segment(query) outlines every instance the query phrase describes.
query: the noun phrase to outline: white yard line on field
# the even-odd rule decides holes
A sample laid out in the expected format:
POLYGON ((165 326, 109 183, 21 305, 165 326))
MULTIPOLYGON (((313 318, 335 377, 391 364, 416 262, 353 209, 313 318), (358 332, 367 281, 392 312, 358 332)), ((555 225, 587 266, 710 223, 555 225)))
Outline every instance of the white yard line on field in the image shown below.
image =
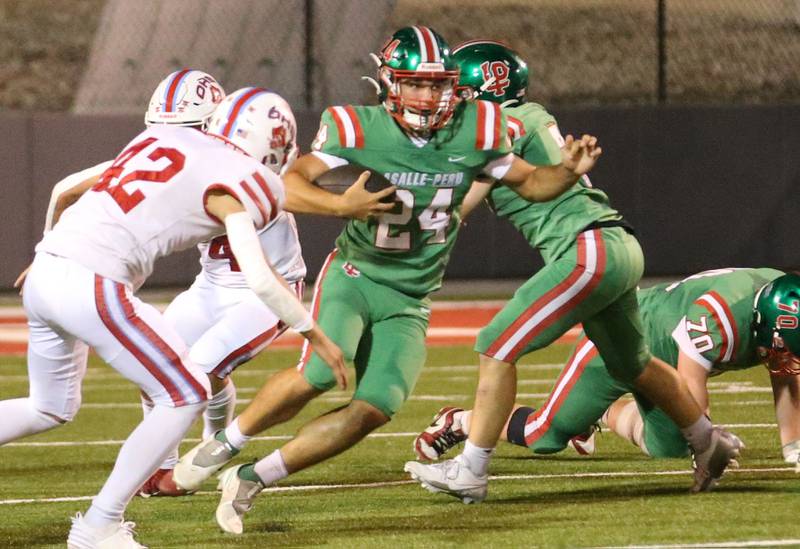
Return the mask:
MULTIPOLYGON (((584 473, 542 474, 520 475, 505 475, 489 476, 490 480, 500 481, 513 480, 536 480, 559 479, 629 477, 679 476, 691 474, 690 470, 675 470, 671 471, 645 471, 639 472, 627 471, 584 473)), ((412 480, 401 480, 367 483, 339 484, 305 485, 272 487, 262 490, 267 493, 312 491, 341 489, 378 488, 411 484, 417 484, 412 480)), ((74 496, 72 497, 13 499, 0 500, 0 505, 8 505, 30 503, 45 503, 79 501, 89 501, 95 496, 74 496)), ((787 472, 794 474, 794 467, 783 467, 779 468, 761 468, 739 469, 730 470, 731 473, 738 474, 744 473, 787 472)), ((218 492, 205 491, 196 493, 195 495, 218 495, 218 492)), ((666 547, 685 547, 683 546, 662 546, 666 547)), ((651 547, 663 547, 661 546, 647 546, 651 547)), ((697 547, 692 545, 687 547, 697 547)))
POLYGON ((701 548, 719 548, 760 547, 795 546, 800 545, 800 539, 782 539, 778 540, 761 540, 739 541, 709 542, 690 544, 671 544, 649 545, 635 545, 617 546, 599 547, 594 549, 668 549, 701 548))
MULTIPOLYGON (((4 448, 47 447, 93 446, 106 446, 121 445, 125 440, 108 439, 110 440, 93 440, 24 442, 12 442, 2 446, 4 448)), ((725 427, 733 429, 751 429, 774 428, 778 426, 773 423, 741 423, 737 424, 726 424, 725 427)), ((414 437, 418 435, 418 432, 381 432, 368 435, 367 438, 395 438, 414 437)), ((268 436, 257 436, 252 438, 253 441, 273 441, 288 440, 294 437, 292 435, 272 435, 268 436)), ((201 440, 198 438, 185 438, 183 442, 195 443, 201 440)), ((140 407, 137 403, 135 406, 140 407)))

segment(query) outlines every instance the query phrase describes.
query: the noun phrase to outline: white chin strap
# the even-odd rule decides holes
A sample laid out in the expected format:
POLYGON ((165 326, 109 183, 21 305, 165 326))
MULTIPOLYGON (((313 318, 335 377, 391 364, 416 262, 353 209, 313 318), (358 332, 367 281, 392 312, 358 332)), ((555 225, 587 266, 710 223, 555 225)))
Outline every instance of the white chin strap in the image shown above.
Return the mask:
POLYGON ((427 122, 430 116, 425 116, 412 112, 407 109, 404 109, 403 118, 408 125, 412 128, 420 130, 427 129, 424 122, 427 122))

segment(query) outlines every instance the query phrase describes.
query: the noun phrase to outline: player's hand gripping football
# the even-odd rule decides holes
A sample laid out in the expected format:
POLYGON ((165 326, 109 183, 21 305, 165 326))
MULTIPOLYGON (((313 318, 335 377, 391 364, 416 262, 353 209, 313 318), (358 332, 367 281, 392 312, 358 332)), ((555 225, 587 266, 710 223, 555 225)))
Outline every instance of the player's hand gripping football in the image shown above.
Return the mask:
POLYGON ((339 347, 327 336, 319 326, 315 324, 312 329, 302 334, 309 342, 313 350, 322 360, 326 362, 333 372, 340 389, 347 389, 347 369, 345 363, 343 354, 339 347))
POLYGON ((394 208, 394 202, 382 202, 381 200, 395 193, 396 187, 392 186, 373 193, 366 190, 366 184, 372 172, 364 171, 352 185, 341 195, 342 199, 342 216, 362 220, 378 216, 394 208))
POLYGON ((577 175, 582 175, 590 171, 595 165, 597 160, 602 153, 602 149, 597 144, 597 138, 588 134, 584 134, 580 140, 575 140, 572 135, 565 136, 565 145, 561 148, 562 160, 562 165, 577 175))

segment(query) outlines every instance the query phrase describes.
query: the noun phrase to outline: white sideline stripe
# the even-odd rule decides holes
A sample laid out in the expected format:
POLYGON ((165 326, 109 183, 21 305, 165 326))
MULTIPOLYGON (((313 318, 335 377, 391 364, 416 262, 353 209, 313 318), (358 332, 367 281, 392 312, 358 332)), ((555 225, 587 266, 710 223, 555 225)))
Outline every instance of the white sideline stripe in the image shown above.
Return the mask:
MULTIPOLYGON (((535 480, 575 478, 643 477, 660 476, 674 476, 691 474, 691 470, 672 470, 674 471, 638 472, 628 471, 585 473, 576 473, 520 475, 507 475, 489 476, 490 480, 502 481, 507 480, 535 480)), ((262 492, 271 493, 343 489, 362 488, 376 488, 414 484, 418 482, 413 480, 401 480, 367 483, 339 484, 305 485, 266 488, 262 492)), ((0 505, 7 505, 29 503, 43 503, 81 501, 91 500, 94 496, 76 496, 72 497, 15 499, 11 500, 0 500, 0 505)), ((790 472, 794 474, 794 467, 781 467, 779 468, 768 468, 734 469, 728 471, 735 474, 745 473, 790 472)), ((217 491, 204 491, 195 493, 197 495, 218 495, 217 491)))
MULTIPOLYGON (((121 445, 125 440, 119 440, 111 439, 109 440, 73 441, 17 442, 9 443, 3 446, 4 448, 17 447, 59 447, 82 446, 102 446, 121 445)), ((749 429, 776 428, 778 424, 772 423, 742 423, 738 424, 725 424, 725 428, 736 429, 749 429)), ((367 436, 367 438, 391 438, 414 437, 418 435, 418 432, 390 432, 386 433, 373 433, 367 436)), ((265 436, 256 436, 249 440, 255 441, 274 441, 287 440, 291 439, 295 435, 269 435, 265 436)), ((196 438, 186 438, 181 442, 196 443, 202 439, 196 438)), ((130 407, 141 407, 137 404, 130 407)))
POLYGON ((643 545, 611 546, 594 548, 597 549, 672 549, 695 548, 716 548, 739 547, 770 547, 781 546, 800 545, 800 539, 784 539, 780 540, 761 540, 739 541, 713 542, 708 542, 692 544, 643 545))

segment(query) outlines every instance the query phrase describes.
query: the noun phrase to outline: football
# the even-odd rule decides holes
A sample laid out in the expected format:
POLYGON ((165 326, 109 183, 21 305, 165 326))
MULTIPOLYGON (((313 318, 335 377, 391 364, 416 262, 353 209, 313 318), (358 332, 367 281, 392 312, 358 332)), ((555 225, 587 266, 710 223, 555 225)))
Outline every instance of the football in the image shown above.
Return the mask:
MULTIPOLYGON (((370 192, 377 192, 393 185, 392 183, 381 174, 360 165, 351 163, 334 168, 324 173, 312 182, 316 185, 332 193, 341 194, 345 192, 358 178, 362 172, 370 170, 371 174, 365 185, 365 189, 370 192)), ((393 193, 383 198, 380 201, 386 203, 391 203, 395 201, 395 194, 393 193)))

